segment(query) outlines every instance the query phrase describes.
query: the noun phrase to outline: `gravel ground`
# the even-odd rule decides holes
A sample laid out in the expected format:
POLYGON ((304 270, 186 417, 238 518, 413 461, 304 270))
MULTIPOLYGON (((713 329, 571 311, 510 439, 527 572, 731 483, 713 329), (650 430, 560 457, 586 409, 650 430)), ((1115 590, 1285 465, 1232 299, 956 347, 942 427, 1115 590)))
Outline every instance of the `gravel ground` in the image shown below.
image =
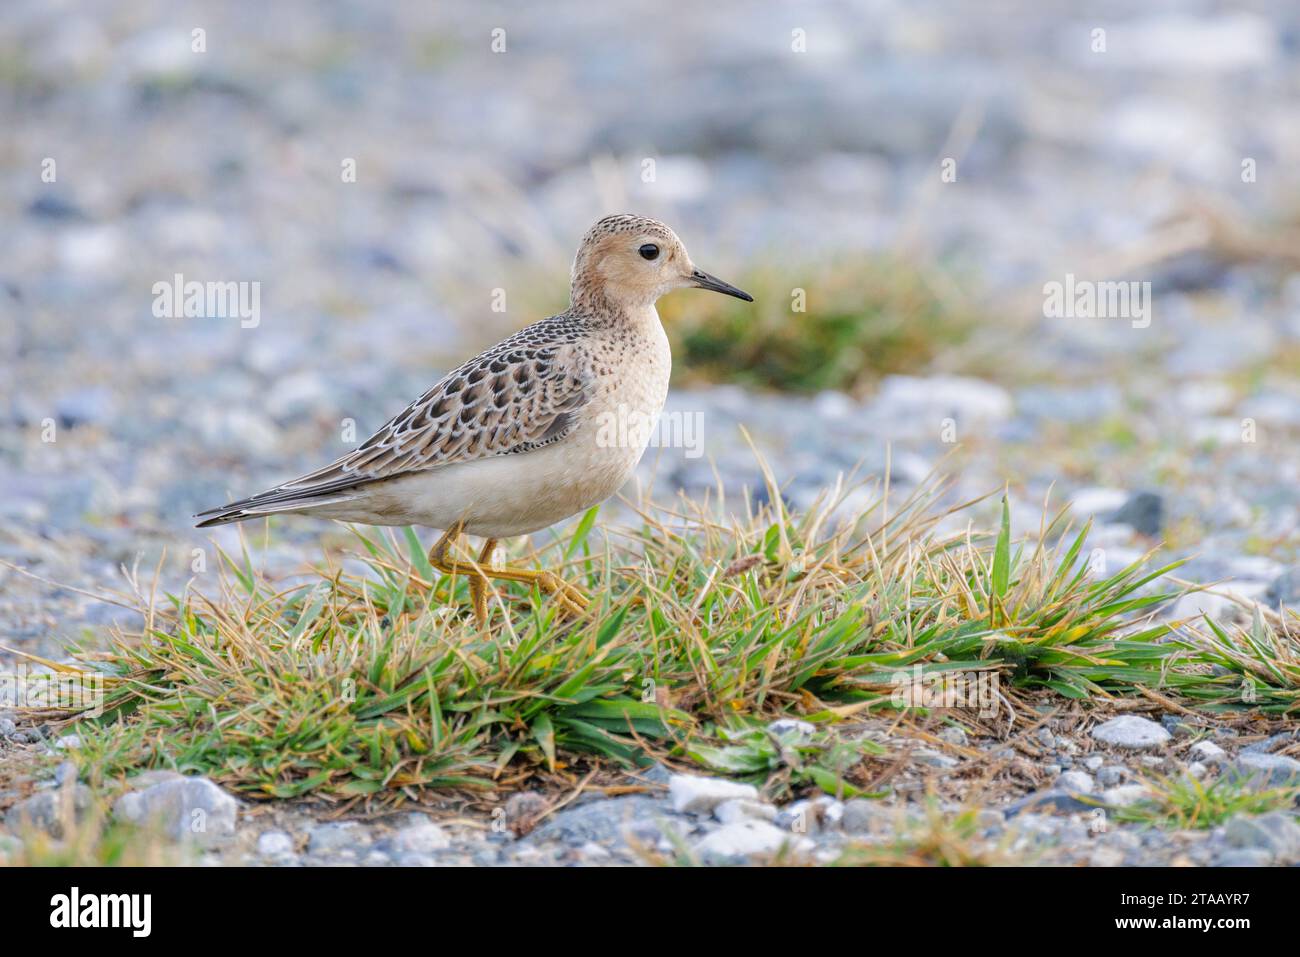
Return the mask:
MULTIPOLYGON (((211 781, 167 772, 143 773, 112 805, 113 818, 159 828, 188 863, 271 866, 603 866, 688 861, 706 864, 831 863, 873 853, 896 862, 934 846, 937 834, 961 845, 966 860, 998 864, 1126 866, 1300 865, 1300 826, 1289 811, 1233 816, 1211 827, 1157 828, 1127 821, 1126 816, 1152 798, 1147 780, 1185 775, 1208 782, 1221 774, 1256 791, 1300 784, 1300 762, 1282 752, 1300 747, 1294 731, 1263 738, 1192 721, 1127 713, 1106 721, 1048 718, 1030 733, 1007 737, 981 737, 951 725, 911 741, 882 719, 849 730, 907 752, 910 758, 890 780, 888 797, 841 801, 824 796, 774 802, 750 785, 655 766, 619 782, 612 797, 601 787, 564 794, 516 793, 469 809, 450 800, 376 819, 338 820, 324 808, 291 802, 242 804, 211 781), (945 796, 995 768, 1020 786, 1021 798, 972 790, 963 798, 945 796), (966 814, 960 829, 934 822, 966 814)), ((11 835, 58 828, 60 801, 84 816, 95 799, 68 762, 10 807, 4 822, 11 835)), ((771 727, 773 734, 798 737, 800 729, 771 727)), ((0 832, 0 856, 14 839, 0 832)), ((1 741, 2 749, 34 747, 1 741)))
MULTIPOLYGON (((978 380, 934 371, 887 378, 864 395, 766 396, 727 386, 675 391, 639 484, 661 501, 724 481, 730 495, 766 496, 742 424, 799 506, 854 467, 908 488, 938 465, 956 478, 953 500, 1010 486, 1017 524, 1036 530, 1045 496, 1098 520, 1091 542, 1115 568, 1159 543, 1194 582, 1231 581, 1165 612, 1238 615, 1233 599, 1300 606, 1300 280, 1294 255, 1215 239, 1170 256, 1151 256, 1152 237, 1198 208, 1261 230, 1286 227, 1300 183, 1300 10, 1265 1, 1252 14, 1204 3, 1192 17, 1159 2, 1137 17, 1122 3, 1099 4, 1092 23, 1063 1, 1016 6, 978 18, 945 4, 833 3, 783 12, 722 3, 692 10, 692 41, 659 20, 632 27, 617 10, 405 4, 381 12, 366 5, 104 3, 90 9, 12 0, 0 29, 3 191, 0 195, 0 558, 73 589, 120 587, 123 565, 176 588, 192 576, 197 551, 237 543, 234 529, 193 530, 191 513, 286 478, 346 450, 473 348, 534 317, 521 311, 537 282, 558 284, 581 229, 607 209, 631 207, 673 222, 702 263, 725 278, 744 264, 904 247, 975 278, 989 310, 997 373, 978 380), (1152 284, 1150 323, 1044 316, 1044 285, 1070 275, 1125 276, 1152 284), (180 272, 190 279, 262 283, 259 321, 155 318, 153 285, 180 272), (945 156, 957 156, 957 181, 943 184, 935 171, 945 156), (790 51, 792 29, 806 30, 808 53, 790 51), (495 288, 510 294, 504 316, 489 308, 495 288), (495 28, 506 29, 506 53, 489 48, 495 28), (1106 53, 1090 50, 1095 28, 1106 29, 1106 53), (193 28, 204 29, 205 53, 192 52, 193 28), (642 181, 645 157, 656 160, 656 181, 642 181), (1257 180, 1242 182, 1243 160, 1257 164, 1257 180)), ((523 836, 479 810, 337 827, 312 809, 242 809, 208 858, 269 863, 619 863, 687 852, 715 861, 786 851, 826 861, 855 835, 874 841, 912 828, 924 782, 953 769, 912 761, 890 800, 756 818, 674 810, 667 773, 623 797, 580 796, 523 836)), ((1048 792, 1052 809, 984 807, 977 837, 993 851, 1048 863, 1290 863, 1300 857, 1294 824, 1249 822, 1189 833, 1140 830, 1077 808, 1060 776, 1084 773, 1100 795, 1141 771, 1232 768, 1257 741, 1212 728, 1130 752, 1069 725, 1025 763, 1019 798, 1048 792), (1218 763, 1192 757, 1199 737, 1227 749, 1218 763)), ((0 644, 53 657, 132 614, 0 566, 0 644)), ((286 574, 318 553, 325 525, 286 521, 258 556, 286 574)), ((1284 775, 1300 750, 1290 739, 1267 745, 1284 775)), ((46 746, 6 737, 0 757, 46 746)), ((24 781, 4 793, 10 802, 49 782, 24 781)), ((971 745, 989 753, 1012 746, 990 738, 971 745)))

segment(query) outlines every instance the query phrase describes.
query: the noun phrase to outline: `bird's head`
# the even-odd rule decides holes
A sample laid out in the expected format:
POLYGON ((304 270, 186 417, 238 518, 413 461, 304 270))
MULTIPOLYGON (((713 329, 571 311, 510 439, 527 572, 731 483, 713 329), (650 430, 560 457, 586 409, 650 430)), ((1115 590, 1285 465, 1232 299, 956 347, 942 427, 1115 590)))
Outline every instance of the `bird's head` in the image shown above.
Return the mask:
POLYGON ((665 224, 649 218, 620 213, 602 218, 584 236, 574 261, 572 279, 572 297, 575 306, 603 299, 610 304, 628 307, 651 305, 661 296, 674 289, 692 287, 707 289, 753 302, 749 294, 696 268, 678 236, 665 224))

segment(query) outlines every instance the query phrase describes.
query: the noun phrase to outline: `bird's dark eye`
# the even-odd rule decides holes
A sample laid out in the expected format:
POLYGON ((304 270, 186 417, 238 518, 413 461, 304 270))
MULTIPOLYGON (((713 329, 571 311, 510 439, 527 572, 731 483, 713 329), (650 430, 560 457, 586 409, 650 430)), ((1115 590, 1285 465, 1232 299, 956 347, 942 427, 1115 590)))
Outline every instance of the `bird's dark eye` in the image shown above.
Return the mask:
POLYGON ((647 260, 655 260, 658 256, 660 251, 657 245, 648 243, 639 247, 639 252, 642 257, 647 260))

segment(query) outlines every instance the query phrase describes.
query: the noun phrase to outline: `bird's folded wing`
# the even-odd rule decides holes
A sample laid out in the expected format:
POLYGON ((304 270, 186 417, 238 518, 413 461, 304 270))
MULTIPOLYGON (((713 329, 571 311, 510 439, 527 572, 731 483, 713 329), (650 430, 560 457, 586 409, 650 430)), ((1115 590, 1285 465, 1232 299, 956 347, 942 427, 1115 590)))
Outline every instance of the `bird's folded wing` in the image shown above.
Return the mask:
POLYGON ((380 480, 502 454, 523 453, 558 441, 572 429, 576 413, 591 397, 592 371, 572 343, 535 344, 513 338, 454 370, 353 451, 321 469, 254 496, 213 511, 334 493, 380 480))

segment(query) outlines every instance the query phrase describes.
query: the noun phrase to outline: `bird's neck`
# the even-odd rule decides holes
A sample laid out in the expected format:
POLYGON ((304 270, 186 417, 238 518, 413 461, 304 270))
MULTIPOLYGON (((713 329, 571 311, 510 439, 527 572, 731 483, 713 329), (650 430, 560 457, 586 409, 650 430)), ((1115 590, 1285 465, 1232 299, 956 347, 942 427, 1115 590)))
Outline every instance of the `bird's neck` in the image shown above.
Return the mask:
POLYGON ((596 284, 582 284, 576 283, 572 286, 570 313, 595 326, 624 326, 639 327, 659 324, 659 317, 653 299, 631 301, 610 296, 604 287, 596 284))

